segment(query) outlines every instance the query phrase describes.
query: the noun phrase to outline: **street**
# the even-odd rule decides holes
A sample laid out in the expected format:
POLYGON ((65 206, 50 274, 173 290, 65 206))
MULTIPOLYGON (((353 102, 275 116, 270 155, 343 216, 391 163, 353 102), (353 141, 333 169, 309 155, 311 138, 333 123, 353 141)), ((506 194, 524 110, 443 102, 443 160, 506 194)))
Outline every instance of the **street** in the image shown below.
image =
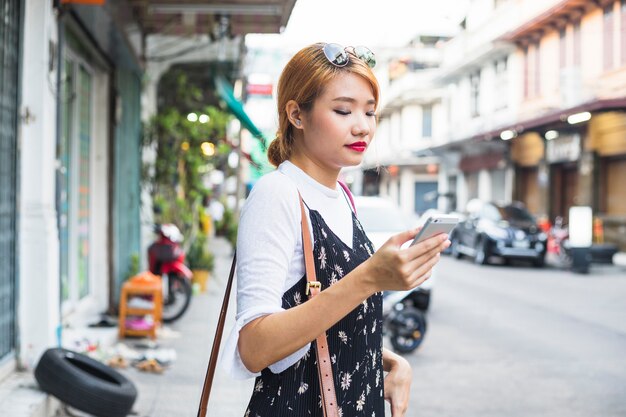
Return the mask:
MULTIPOLYGON (((553 269, 537 269, 520 265, 512 267, 495 266, 479 267, 467 259, 456 260, 444 255, 438 269, 434 284, 428 332, 420 349, 407 357, 413 367, 414 379, 408 416, 432 417, 485 416, 566 416, 605 417, 626 415, 626 363, 623 358, 626 346, 626 275, 613 267, 593 267, 590 275, 577 275, 553 269)), ((143 374, 133 369, 126 373, 138 386, 139 396, 134 408, 141 417, 163 417, 195 415, 230 261, 230 253, 224 241, 218 239, 214 248, 217 256, 216 269, 207 293, 194 297, 190 313, 170 328, 181 335, 159 340, 160 345, 177 349, 178 361, 163 375, 143 374)), ((209 416, 243 416, 252 388, 252 380, 234 382, 218 368, 209 406, 209 416)), ((230 330, 236 309, 233 297, 225 332, 230 330)))
POLYGON ((626 362, 623 356, 626 351, 626 273, 594 266, 590 275, 578 275, 552 269, 536 269, 519 265, 513 267, 497 266, 477 266, 467 259, 457 260, 444 256, 438 268, 433 294, 428 333, 420 350, 408 357, 414 369, 410 416, 626 416, 626 362))

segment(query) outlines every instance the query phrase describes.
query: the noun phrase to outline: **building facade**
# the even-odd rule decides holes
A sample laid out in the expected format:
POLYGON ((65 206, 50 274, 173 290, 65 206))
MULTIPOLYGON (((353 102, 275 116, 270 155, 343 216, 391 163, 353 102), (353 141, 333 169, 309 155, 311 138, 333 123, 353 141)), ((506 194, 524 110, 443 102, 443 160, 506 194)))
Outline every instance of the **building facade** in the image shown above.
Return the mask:
MULTIPOLYGON (((624 251, 626 226, 625 190, 618 182, 626 167, 626 136, 624 131, 626 98, 626 1, 553 0, 538 2, 530 0, 471 0, 460 30, 443 48, 443 60, 429 86, 443 91, 440 97, 442 117, 433 121, 434 136, 427 149, 418 151, 418 155, 435 155, 438 160, 438 181, 439 209, 463 211, 467 202, 473 198, 506 202, 521 200, 534 215, 553 221, 557 217, 567 219, 570 206, 591 206, 595 217, 603 226, 595 240, 617 244, 624 251)), ((385 118, 391 108, 404 106, 401 99, 394 98, 383 110, 379 135, 402 138, 400 131, 385 127, 385 118)), ((413 94, 426 98, 424 83, 417 80, 407 87, 413 94)), ((395 198, 396 192, 392 187, 380 191, 395 198)), ((414 122, 419 120, 418 113, 410 117, 414 122)), ((399 160, 403 150, 395 153, 399 160)))
POLYGON ((420 33, 403 48, 377 52, 382 67, 376 72, 383 92, 379 106, 379 121, 375 139, 361 166, 362 174, 355 170, 347 170, 345 176, 355 192, 366 195, 380 194, 388 197, 399 205, 405 213, 421 213, 437 206, 438 166, 436 158, 418 153, 434 145, 436 137, 441 136, 444 118, 442 98, 443 90, 433 82, 442 59, 442 44, 451 37, 452 30, 442 28, 438 31, 420 33))
MULTIPOLYGON (((186 53, 202 49, 192 35, 204 34, 205 46, 216 52, 207 59, 230 59, 228 52, 232 49, 240 56, 241 35, 251 32, 277 33, 286 24, 296 1, 282 0, 259 6, 251 4, 197 6, 194 2, 180 2, 173 8, 158 9, 158 2, 131 2, 124 0, 71 0, 59 1, 2 0, 0 26, 0 252, 6 262, 0 273, 0 388, 18 374, 14 370, 32 369, 45 349, 58 346, 74 348, 86 338, 87 324, 97 322, 102 312, 115 312, 121 286, 145 256, 144 249, 150 238, 151 202, 142 187, 142 116, 147 119, 157 108, 157 84, 164 65, 184 61, 186 53), (224 52, 225 43, 215 41, 224 38, 236 47, 224 52), (146 74, 154 76, 143 86, 146 74)), ((30 410, 36 409, 23 401, 19 404, 30 410)), ((90 343, 100 342, 90 333, 90 343)))
POLYGON ((618 244, 624 251, 626 242, 622 236, 626 228, 626 190, 618 185, 618 178, 626 172, 626 137, 624 129, 626 101, 626 1, 583 2, 577 1, 561 1, 521 25, 502 38, 516 45, 518 58, 522 63, 521 105, 516 125, 506 128, 515 136, 511 141, 511 161, 516 172, 515 198, 525 202, 536 213, 545 214, 550 220, 561 216, 567 221, 569 207, 581 205, 591 207, 596 218, 604 223, 604 236, 596 236, 596 240, 618 244))
POLYGON ((0 82, 3 93, 3 135, 2 158, 9 159, 0 174, 0 180, 13 186, 2 197, 2 217, 3 251, 10 263, 10 279, 0 279, 2 338, 0 366, 4 375, 21 366, 32 366, 40 354, 48 347, 71 343, 71 331, 110 309, 112 296, 126 277, 132 255, 139 252, 139 186, 141 129, 140 118, 141 71, 137 52, 125 32, 118 29, 132 23, 123 19, 123 3, 112 1, 105 7, 70 5, 56 7, 52 2, 7 0, 4 10, 11 10, 12 16, 2 21, 3 33, 11 33, 12 44, 1 52, 9 57, 1 61, 12 66, 0 82))

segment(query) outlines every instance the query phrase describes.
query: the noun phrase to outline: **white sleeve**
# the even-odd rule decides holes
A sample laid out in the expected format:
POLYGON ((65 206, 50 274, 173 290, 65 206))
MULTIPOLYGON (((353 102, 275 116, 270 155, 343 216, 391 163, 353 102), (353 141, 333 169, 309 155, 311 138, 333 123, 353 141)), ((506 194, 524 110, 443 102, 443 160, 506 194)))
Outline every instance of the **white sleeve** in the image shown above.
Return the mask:
MULTIPOLYGON (((299 241, 301 215, 297 197, 297 189, 294 183, 280 173, 261 178, 255 185, 242 210, 238 229, 237 250, 237 313, 235 325, 226 341, 221 362, 223 368, 235 379, 251 378, 261 374, 250 372, 243 364, 238 349, 239 332, 247 324, 257 318, 284 310, 282 306, 282 299, 291 261, 299 241)), ((268 367, 275 373, 280 373, 299 360, 310 349, 310 343, 296 352, 268 367)))

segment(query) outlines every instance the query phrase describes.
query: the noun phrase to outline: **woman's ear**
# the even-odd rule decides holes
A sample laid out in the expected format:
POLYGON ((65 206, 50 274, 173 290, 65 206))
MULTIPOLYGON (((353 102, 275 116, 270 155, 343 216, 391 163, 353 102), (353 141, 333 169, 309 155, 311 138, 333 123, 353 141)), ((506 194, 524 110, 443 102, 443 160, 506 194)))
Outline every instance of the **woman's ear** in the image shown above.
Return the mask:
POLYGON ((297 102, 291 99, 285 106, 285 110, 288 118, 293 127, 297 129, 302 129, 301 111, 297 102))

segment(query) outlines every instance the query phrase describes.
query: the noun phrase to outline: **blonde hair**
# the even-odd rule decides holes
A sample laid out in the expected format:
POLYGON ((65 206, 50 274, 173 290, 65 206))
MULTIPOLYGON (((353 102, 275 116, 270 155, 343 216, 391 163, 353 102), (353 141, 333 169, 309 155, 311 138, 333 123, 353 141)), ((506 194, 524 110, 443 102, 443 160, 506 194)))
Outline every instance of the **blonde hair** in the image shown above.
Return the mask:
POLYGON ((290 100, 294 100, 299 106, 303 113, 311 110, 315 101, 323 92, 324 87, 340 73, 350 73, 360 76, 370 84, 376 105, 379 99, 379 86, 374 74, 367 64, 350 52, 350 58, 348 64, 343 67, 338 67, 329 62, 323 51, 324 43, 316 43, 302 49, 294 55, 285 67, 278 82, 277 95, 277 102, 279 125, 276 137, 269 146, 268 153, 269 162, 275 166, 279 165, 291 156, 294 144, 294 129, 287 116, 286 105, 290 100))

